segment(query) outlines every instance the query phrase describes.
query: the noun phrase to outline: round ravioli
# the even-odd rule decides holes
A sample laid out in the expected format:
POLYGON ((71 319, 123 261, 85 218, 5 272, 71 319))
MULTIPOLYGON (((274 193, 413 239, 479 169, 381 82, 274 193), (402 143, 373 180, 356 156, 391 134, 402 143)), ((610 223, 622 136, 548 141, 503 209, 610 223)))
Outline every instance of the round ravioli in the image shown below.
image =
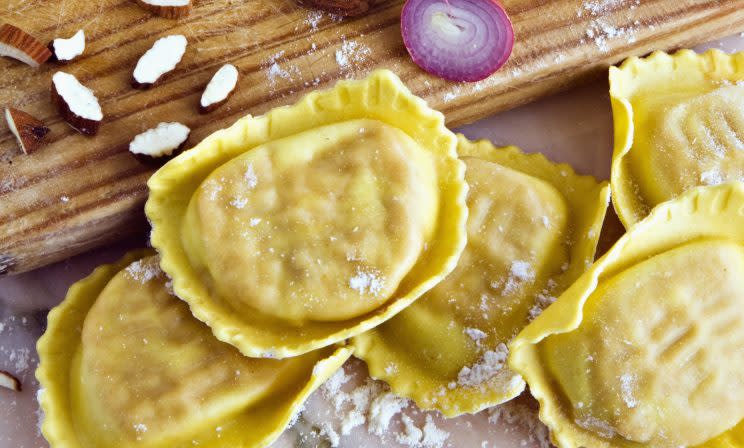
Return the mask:
POLYGON ((673 55, 657 52, 645 59, 631 58, 619 68, 610 68, 611 94, 615 127, 615 146, 612 169, 613 201, 621 219, 627 227, 639 221, 656 205, 674 198, 692 187, 744 180, 744 65, 744 53, 728 55, 715 49, 699 55, 687 49, 673 55))
POLYGON ((463 163, 456 158, 456 137, 444 127, 443 116, 412 95, 392 73, 380 70, 364 81, 340 82, 333 90, 311 93, 294 106, 276 109, 261 117, 248 117, 209 138, 165 165, 149 181, 151 192, 145 211, 153 225, 152 244, 162 255, 161 267, 173 278, 174 291, 188 303, 195 316, 209 325, 218 339, 232 344, 247 356, 283 358, 300 354, 349 338, 385 321, 406 307, 446 276, 454 267, 465 244, 466 192, 463 163))
POLYGON ((514 340, 509 365, 524 377, 541 406, 541 419, 550 427, 554 441, 560 447, 731 447, 744 438, 744 325, 744 286, 741 281, 744 276, 744 183, 730 183, 713 187, 698 187, 655 209, 650 216, 631 229, 623 238, 548 309, 514 340))
POLYGON ((475 412, 508 400, 520 394, 524 388, 524 380, 505 366, 509 343, 514 336, 576 278, 593 259, 599 233, 609 199, 609 187, 589 177, 577 176, 568 166, 553 164, 539 154, 527 155, 513 147, 496 149, 487 141, 473 143, 460 136, 458 151, 466 165, 466 179, 469 185, 467 230, 468 242, 455 270, 444 280, 403 312, 373 330, 353 338, 355 353, 367 362, 372 376, 387 381, 395 393, 411 398, 424 408, 441 410, 447 416, 475 412))
POLYGON ((157 447, 264 447, 278 437, 312 391, 337 370, 350 355, 351 350, 328 348, 287 360, 246 358, 235 348, 216 339, 204 324, 193 318, 186 304, 171 294, 156 257, 144 252, 130 254, 117 264, 104 266, 71 288, 65 301, 50 313, 47 331, 39 342, 40 365, 37 375, 44 391, 39 400, 45 415, 42 431, 52 448, 157 447))

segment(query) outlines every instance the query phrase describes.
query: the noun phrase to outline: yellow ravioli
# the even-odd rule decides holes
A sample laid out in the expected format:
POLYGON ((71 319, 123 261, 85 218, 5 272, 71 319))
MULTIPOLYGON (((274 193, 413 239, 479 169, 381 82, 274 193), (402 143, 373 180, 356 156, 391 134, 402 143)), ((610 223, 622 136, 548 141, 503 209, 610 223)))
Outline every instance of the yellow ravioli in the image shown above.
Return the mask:
POLYGON ((351 354, 348 348, 327 348, 295 358, 283 360, 247 358, 233 347, 217 340, 206 326, 191 316, 187 305, 172 294, 166 284, 167 276, 159 269, 157 257, 146 251, 131 253, 117 264, 101 266, 92 275, 72 286, 64 302, 50 312, 47 330, 38 343, 40 362, 37 376, 44 391, 40 397, 40 405, 45 414, 42 431, 52 448, 201 447, 265 447, 277 438, 311 393, 338 369, 351 354))
POLYGON ((471 142, 460 136, 458 151, 466 166, 466 179, 470 187, 467 200, 469 211, 467 226, 468 243, 456 269, 443 281, 401 313, 375 329, 354 338, 355 354, 367 362, 372 376, 387 381, 395 393, 411 398, 422 408, 439 410, 448 416, 475 412, 514 398, 524 390, 524 380, 505 366, 509 342, 524 326, 580 275, 593 260, 597 242, 609 199, 609 186, 590 177, 576 175, 569 166, 554 164, 539 154, 525 154, 515 147, 495 148, 488 141, 471 142))
POLYGON ((626 228, 641 220, 656 205, 673 198, 695 186, 713 185, 735 180, 744 181, 744 52, 731 55, 712 49, 701 55, 689 50, 683 50, 671 55, 658 51, 646 58, 629 58, 618 68, 610 67, 610 86, 615 132, 615 142, 611 179, 614 206, 626 228))
POLYGON ((456 136, 444 127, 443 115, 428 108, 422 100, 413 96, 390 71, 377 71, 366 80, 341 82, 332 90, 312 93, 292 107, 278 108, 261 117, 247 117, 169 162, 149 180, 150 196, 145 210, 153 226, 152 245, 160 251, 162 268, 173 278, 175 292, 187 302, 195 316, 209 325, 218 339, 232 344, 248 356, 281 358, 301 354, 345 339, 382 323, 410 304, 452 270, 465 244, 466 192, 463 163, 456 158, 456 136))
POLYGON ((694 188, 676 199, 658 206, 647 218, 635 226, 513 341, 509 366, 524 377, 541 406, 540 418, 551 430, 554 442, 560 447, 646 447, 669 448, 692 446, 711 448, 740 446, 744 438, 744 328, 744 285, 744 187, 743 183, 729 183, 718 186, 694 188))

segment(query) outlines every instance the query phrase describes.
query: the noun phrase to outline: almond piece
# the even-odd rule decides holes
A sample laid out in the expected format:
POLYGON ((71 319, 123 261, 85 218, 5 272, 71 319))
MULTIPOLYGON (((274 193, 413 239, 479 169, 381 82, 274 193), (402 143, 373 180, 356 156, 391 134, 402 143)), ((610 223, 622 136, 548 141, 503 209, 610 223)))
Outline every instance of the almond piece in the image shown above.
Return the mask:
POLYGON ((83 30, 80 30, 71 37, 67 39, 58 38, 53 40, 49 45, 49 48, 52 52, 52 59, 61 62, 69 62, 83 53, 85 49, 85 35, 83 30))
POLYGON ((171 35, 158 39, 152 46, 138 61, 133 73, 133 80, 132 85, 136 88, 149 88, 155 85, 164 75, 173 70, 181 60, 186 50, 187 41, 184 35, 171 35))
POLYGON ((19 392, 22 390, 21 384, 19 380, 8 372, 0 370, 0 386, 14 391, 19 392))
POLYGON ((97 132, 103 118, 103 114, 98 100, 93 92, 78 81, 76 77, 64 72, 56 72, 52 79, 52 100, 57 107, 59 113, 70 126, 85 135, 95 135, 97 132))
POLYGON ((155 14, 165 18, 174 19, 185 17, 190 13, 192 6, 191 0, 136 0, 137 3, 143 8, 155 14))
POLYGON ((135 154, 143 155, 155 158, 172 155, 174 151, 182 149, 185 145, 190 133, 190 129, 181 123, 173 122, 171 123, 161 123, 156 127, 148 130, 136 136, 129 145, 129 151, 135 154))
POLYGON ((41 42, 21 29, 9 24, 2 24, 0 27, 0 56, 5 56, 13 58, 23 62, 33 67, 38 67, 49 59, 52 55, 48 48, 44 46, 41 42))
POLYGON ((206 87, 201 97, 199 111, 204 114, 211 112, 225 103, 233 93, 236 87, 239 75, 237 68, 231 64, 225 64, 215 73, 206 87))
POLYGON ((373 4, 375 0, 298 0, 298 3, 307 7, 321 9, 337 15, 346 16, 358 16, 366 13, 373 4))
POLYGON ((5 114, 6 120, 11 131, 16 138, 24 154, 29 154, 37 150, 42 144, 43 140, 50 130, 44 123, 27 113, 14 108, 5 108, 5 114))

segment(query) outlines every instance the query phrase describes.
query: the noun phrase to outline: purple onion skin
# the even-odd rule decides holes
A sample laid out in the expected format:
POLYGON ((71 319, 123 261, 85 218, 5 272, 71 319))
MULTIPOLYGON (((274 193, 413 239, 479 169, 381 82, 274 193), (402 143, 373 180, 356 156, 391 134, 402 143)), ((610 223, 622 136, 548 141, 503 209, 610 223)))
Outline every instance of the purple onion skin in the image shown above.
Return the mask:
POLYGON ((506 12, 497 0, 408 0, 404 6, 401 15, 401 30, 404 43, 413 61, 420 67, 431 74, 447 80, 461 82, 475 82, 487 78, 505 64, 511 54, 514 43, 514 35, 512 23, 506 12), (451 30, 460 30, 456 35, 448 34, 432 23, 436 16, 446 22, 446 26, 451 30))

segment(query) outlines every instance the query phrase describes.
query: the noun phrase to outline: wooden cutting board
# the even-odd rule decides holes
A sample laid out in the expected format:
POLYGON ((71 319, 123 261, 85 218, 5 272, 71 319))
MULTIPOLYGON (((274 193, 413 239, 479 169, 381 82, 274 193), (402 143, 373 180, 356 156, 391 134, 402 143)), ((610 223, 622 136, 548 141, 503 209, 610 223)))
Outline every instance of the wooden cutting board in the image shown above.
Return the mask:
POLYGON ((89 41, 84 56, 65 66, 48 63, 38 70, 4 58, 0 62, 0 106, 15 106, 43 119, 52 130, 48 145, 30 156, 22 155, 4 123, 0 127, 0 273, 21 272, 65 258, 147 228, 142 210, 147 194, 145 182, 156 167, 142 163, 127 152, 131 137, 163 121, 181 121, 192 128, 191 144, 246 114, 260 114, 275 106, 291 103, 308 90, 331 86, 336 79, 361 77, 378 66, 394 70, 414 92, 445 113, 451 126, 467 123, 566 87, 601 72, 627 56, 644 54, 652 50, 684 47, 744 30, 744 0, 502 0, 514 23, 517 41, 510 62, 490 79, 474 84, 449 83, 427 75, 410 62, 400 37, 399 18, 402 0, 379 0, 366 17, 345 20, 298 7, 292 0, 196 0, 191 16, 177 21, 154 17, 129 0, 4 0, 0 6, 0 20, 23 28, 43 41, 70 36, 82 27, 89 41), (98 94, 106 118, 97 137, 83 137, 58 118, 49 100, 50 78, 57 69, 71 72, 98 94), (161 85, 147 92, 130 88, 131 73, 140 55, 160 36, 182 32, 189 41, 187 53, 175 72, 161 85), (228 61, 236 65, 242 74, 238 90, 226 106, 207 116, 198 115, 197 106, 202 89, 219 66, 228 61))

